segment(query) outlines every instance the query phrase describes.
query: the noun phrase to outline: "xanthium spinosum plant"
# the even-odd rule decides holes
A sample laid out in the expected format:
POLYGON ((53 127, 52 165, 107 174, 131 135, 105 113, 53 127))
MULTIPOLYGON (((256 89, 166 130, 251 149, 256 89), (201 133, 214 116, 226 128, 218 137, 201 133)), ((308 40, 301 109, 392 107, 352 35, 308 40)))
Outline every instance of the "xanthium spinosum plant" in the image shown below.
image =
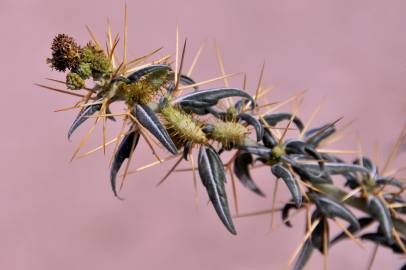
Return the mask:
MULTIPOLYGON (((326 256, 330 247, 344 239, 350 239, 361 246, 363 241, 371 241, 380 246, 388 248, 404 257, 406 253, 406 224, 403 217, 406 212, 405 185, 397 175, 400 170, 389 170, 389 166, 406 136, 406 128, 403 129, 388 161, 380 171, 371 158, 361 155, 350 163, 321 148, 336 134, 337 120, 320 127, 310 129, 297 115, 297 108, 303 92, 281 103, 261 104, 261 100, 267 91, 260 82, 253 96, 244 90, 227 86, 217 88, 199 89, 203 85, 219 80, 225 80, 230 76, 223 73, 220 77, 197 83, 189 76, 200 54, 200 49, 187 75, 182 74, 186 41, 181 52, 177 41, 176 59, 173 66, 171 54, 148 62, 160 49, 133 60, 126 61, 126 35, 125 31, 123 60, 118 62, 115 51, 119 42, 117 34, 114 39, 109 26, 107 45, 105 50, 89 29, 92 40, 82 47, 73 38, 65 34, 59 34, 54 39, 51 47, 52 55, 46 61, 53 70, 66 73, 66 81, 50 80, 65 85, 68 89, 64 90, 44 85, 38 85, 47 89, 75 96, 81 98, 70 109, 79 109, 79 113, 68 132, 68 139, 86 120, 93 119, 94 124, 76 150, 72 159, 77 157, 97 124, 103 122, 103 145, 84 154, 88 154, 115 143, 110 173, 111 186, 114 196, 118 197, 127 175, 130 162, 141 136, 146 141, 157 161, 142 167, 138 171, 177 157, 176 163, 159 183, 163 182, 183 160, 190 162, 194 180, 196 169, 219 218, 229 232, 235 235, 236 231, 230 212, 225 186, 227 172, 235 186, 234 175, 244 187, 261 196, 266 196, 252 179, 250 172, 254 167, 269 167, 276 180, 282 179, 293 198, 278 210, 273 206, 272 212, 280 211, 284 225, 291 227, 290 210, 306 212, 306 231, 304 239, 291 257, 289 265, 297 270, 303 268, 315 249, 326 256), (118 117, 122 118, 122 127, 117 137, 110 141, 106 141, 106 120, 116 121, 118 117), (292 113, 275 111, 289 101, 297 104, 292 113), (119 113, 112 113, 109 108, 112 103, 124 103, 126 109, 119 113), (331 237, 329 227, 333 222, 343 230, 339 235, 331 237), (171 155, 162 159, 155 150, 157 143, 171 155), (117 183, 118 172, 128 158, 121 183, 117 183), (225 163, 221 157, 224 152, 231 152, 232 157, 225 163), (287 138, 287 132, 294 129, 295 137, 287 138), (364 214, 358 217, 353 212, 353 208, 364 214), (342 178, 346 183, 341 186, 336 178, 342 178), (196 163, 192 154, 196 149, 198 158, 196 163), (287 123, 284 128, 278 126, 281 122, 287 123), (90 80, 92 87, 86 87, 90 80)), ((219 62, 222 67, 221 57, 218 53, 219 62)))

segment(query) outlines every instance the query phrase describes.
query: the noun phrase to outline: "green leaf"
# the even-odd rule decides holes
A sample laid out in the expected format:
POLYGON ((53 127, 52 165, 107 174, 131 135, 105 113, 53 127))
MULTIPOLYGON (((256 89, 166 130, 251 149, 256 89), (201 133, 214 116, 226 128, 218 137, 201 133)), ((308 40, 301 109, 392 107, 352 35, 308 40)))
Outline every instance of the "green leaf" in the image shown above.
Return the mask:
POLYGON ((305 135, 306 140, 305 141, 307 145, 313 148, 317 148, 321 142, 336 132, 336 129, 333 122, 325 125, 324 126, 312 129, 306 132, 305 135))
MULTIPOLYGON (((101 109, 102 104, 101 103, 97 103, 95 104, 89 105, 83 108, 75 119, 70 128, 68 132, 68 139, 70 140, 71 135, 73 134, 75 130, 89 118, 88 116, 90 116, 97 112, 101 109)), ((113 116, 109 116, 108 119, 115 121, 115 119, 113 116)), ((106 111, 107 114, 111 113, 108 107, 106 111)), ((100 99, 95 102, 100 102, 103 100, 101 99, 100 99)))
POLYGON ((293 200, 291 200, 287 203, 286 203, 282 209, 281 213, 282 219, 284 223, 287 227, 293 227, 289 219, 288 221, 289 215, 289 213, 292 208, 293 208, 297 209, 295 205, 293 200))
POLYGON ((257 194, 264 197, 265 195, 258 187, 252 179, 249 170, 249 165, 253 164, 253 159, 251 154, 244 152, 239 152, 237 155, 236 159, 234 160, 234 164, 233 169, 235 174, 243 186, 257 194))
POLYGON ((177 154, 177 149, 175 145, 169 135, 167 131, 161 123, 158 118, 152 110, 146 105, 136 104, 134 110, 135 116, 142 126, 148 130, 169 152, 173 154, 177 154))
POLYGON ((293 268, 293 270, 302 270, 305 266, 312 254, 313 250, 314 249, 310 239, 309 239, 307 240, 306 240, 300 252, 293 268))
POLYGON ((116 186, 116 180, 117 174, 121 167, 123 162, 130 157, 138 143, 140 135, 138 130, 134 130, 126 134, 120 144, 115 154, 111 168, 110 174, 110 178, 112 190, 115 196, 118 197, 116 186))
POLYGON ((272 173, 278 178, 280 178, 284 181, 288 188, 292 196, 296 206, 298 209, 301 205, 302 201, 302 194, 299 185, 296 180, 293 176, 291 172, 280 163, 273 165, 271 168, 272 173))
POLYGON ((312 192, 313 193, 309 193, 309 197, 314 201, 319 211, 325 216, 330 218, 337 217, 341 218, 345 220, 353 226, 357 230, 361 227, 355 215, 347 208, 340 202, 330 197, 316 193, 312 192))
POLYGON ((251 106, 253 109, 255 105, 253 98, 247 93, 242 90, 233 88, 214 88, 212 89, 202 90, 194 92, 189 93, 178 97, 173 100, 173 104, 180 104, 182 107, 187 106, 191 107, 192 103, 195 107, 200 103, 203 107, 213 106, 217 104, 219 100, 229 97, 242 97, 251 100, 251 106))
POLYGON ((254 127, 254 128, 256 132, 257 140, 258 142, 261 141, 264 135, 264 129, 260 121, 250 114, 246 113, 240 113, 239 115, 238 113, 237 119, 245 121, 248 124, 254 127))
POLYGON ((368 196, 368 201, 367 205, 369 213, 375 218, 379 221, 383 235, 385 236, 386 240, 389 244, 393 242, 393 238, 392 229, 393 227, 391 215, 389 210, 385 204, 380 198, 373 195, 368 196))
MULTIPOLYGON (((290 113, 284 113, 280 112, 282 113, 274 113, 267 115, 266 114, 263 118, 267 123, 270 126, 275 126, 280 122, 285 120, 289 120, 288 121, 292 118, 293 115, 290 113)), ((301 131, 303 130, 304 126, 302 122, 299 118, 295 116, 292 120, 296 127, 301 131)))
POLYGON ((137 81, 142 77, 146 75, 154 72, 167 70, 170 71, 171 69, 171 67, 167 65, 163 64, 154 64, 156 65, 151 65, 136 71, 131 74, 127 77, 131 82, 135 82, 137 81))
POLYGON ((215 150, 211 146, 207 145, 201 145, 199 150, 198 161, 198 166, 199 174, 203 184, 206 189, 210 199, 215 209, 217 214, 222 222, 225 226, 231 233, 235 235, 236 233, 230 213, 228 205, 226 193, 224 184, 225 182, 225 176, 223 164, 220 158, 215 150))

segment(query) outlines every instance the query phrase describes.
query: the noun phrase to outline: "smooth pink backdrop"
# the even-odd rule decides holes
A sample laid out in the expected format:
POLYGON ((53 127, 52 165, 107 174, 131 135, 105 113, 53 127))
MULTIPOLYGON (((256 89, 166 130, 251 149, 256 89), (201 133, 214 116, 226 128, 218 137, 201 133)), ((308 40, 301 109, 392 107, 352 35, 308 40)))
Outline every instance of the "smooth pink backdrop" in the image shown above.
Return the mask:
MULTIPOLYGON (((89 25, 100 38, 104 39, 106 18, 110 17, 114 31, 122 31, 123 1, 70 1, 1 0, 0 5, 0 65, 2 130, 0 144, 1 157, 0 206, 0 269, 197 269, 285 269, 288 258, 304 235, 302 218, 294 218, 295 229, 280 227, 268 235, 270 216, 234 220, 239 233, 237 238, 228 234, 219 221, 210 205, 206 207, 207 197, 200 184, 200 208, 195 210, 191 177, 187 174, 174 175, 158 189, 155 185, 168 169, 167 165, 132 176, 123 193, 125 201, 116 200, 111 193, 108 175, 109 156, 104 157, 102 153, 70 163, 69 158, 85 132, 84 126, 69 143, 65 134, 77 112, 53 113, 55 109, 71 105, 73 98, 40 89, 32 84, 45 82, 45 77, 63 77, 49 69, 44 60, 50 55, 49 43, 56 34, 64 32, 74 36, 83 44, 88 40, 84 25, 89 25)), ((344 123, 356 119, 351 135, 336 148, 355 149, 357 131, 362 139, 365 152, 371 154, 373 145, 378 142, 386 155, 405 121, 406 111, 406 1, 183 1, 172 1, 128 1, 129 21, 129 56, 134 57, 163 45, 167 52, 174 52, 176 23, 180 26, 181 38, 188 37, 187 68, 199 45, 206 40, 207 48, 194 73, 197 81, 219 75, 213 51, 213 41, 217 41, 222 51, 227 72, 247 71, 250 90, 254 89, 262 61, 267 61, 265 84, 275 86, 271 101, 281 100, 304 89, 309 89, 301 113, 306 117, 324 97, 322 113, 314 123, 319 124, 344 116, 344 123)), ((366 243, 366 250, 362 250, 349 241, 332 248, 329 260, 331 269, 364 269, 373 246, 366 243)), ((238 185, 241 213, 270 208, 273 179, 267 170, 257 174, 258 182, 269 196, 261 200, 238 185)), ((374 269, 399 269, 403 260, 380 248, 374 269)), ((138 150, 134 167, 153 160, 143 144, 138 150)), ((306 269, 322 269, 322 257, 316 253, 306 269)), ((397 160, 397 165, 405 165, 404 150, 397 160)), ((240 78, 231 81, 238 87, 242 83, 240 78)))

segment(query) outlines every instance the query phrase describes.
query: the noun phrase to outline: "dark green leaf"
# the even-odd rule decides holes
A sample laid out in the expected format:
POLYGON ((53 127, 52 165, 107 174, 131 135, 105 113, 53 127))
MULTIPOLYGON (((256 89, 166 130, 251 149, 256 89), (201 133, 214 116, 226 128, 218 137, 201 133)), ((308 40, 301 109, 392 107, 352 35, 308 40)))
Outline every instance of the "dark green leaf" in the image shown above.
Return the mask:
MULTIPOLYGON (((193 79, 187 76, 182 74, 180 77, 180 83, 182 83, 184 85, 191 85, 196 83, 193 79)), ((198 90, 198 87, 196 86, 193 88, 196 90, 198 90)))
POLYGON ((302 270, 305 266, 312 254, 313 250, 314 249, 310 239, 309 239, 307 240, 306 240, 300 252, 293 268, 293 270, 302 270))
MULTIPOLYGON (((369 173, 368 169, 365 168, 361 166, 353 164, 338 163, 330 162, 326 162, 328 163, 324 163, 324 168, 327 173, 331 175, 347 174, 352 172, 357 173, 355 172, 365 173, 369 173)), ((300 165, 306 169, 320 169, 320 165, 318 164, 306 163, 302 163, 298 162, 300 165)))
POLYGON ((302 194, 299 185, 296 180, 293 176, 291 172, 280 163, 276 164, 271 167, 272 172, 277 178, 281 178, 284 181, 288 188, 292 196, 296 206, 298 209, 301 205, 302 201, 302 194))
POLYGON ((404 189, 405 187, 405 186, 402 181, 399 180, 395 178, 391 177, 385 177, 381 176, 383 177, 378 177, 375 179, 376 183, 376 185, 387 185, 396 187, 400 189, 404 189))
POLYGON ((299 140, 288 140, 284 143, 286 153, 290 155, 291 154, 304 154, 306 145, 303 141, 299 140))
POLYGON ((184 144, 183 149, 183 156, 184 160, 186 160, 187 162, 192 146, 193 145, 191 141, 188 141, 184 144))
POLYGON ((178 97, 173 100, 173 104, 179 104, 183 107, 185 105, 189 107, 196 105, 199 103, 194 103, 194 105, 190 102, 199 102, 202 104, 207 104, 204 106, 213 106, 217 104, 219 100, 224 98, 231 97, 242 97, 251 100, 252 109, 254 106, 254 101, 252 97, 247 93, 239 89, 227 88, 216 88, 212 89, 202 90, 198 91, 189 93, 178 97))
POLYGON ((262 157, 260 158, 270 159, 272 155, 272 150, 266 147, 258 145, 259 146, 251 146, 239 145, 238 147, 239 149, 257 156, 262 157))
POLYGON ((252 179, 249 170, 249 165, 253 164, 253 159, 251 154, 245 152, 241 152, 239 153, 238 153, 236 158, 234 161, 234 173, 235 173, 237 177, 243 185, 244 186, 255 193, 261 196, 265 196, 265 195, 258 187, 252 179))
POLYGON ((123 162, 130 157, 138 143, 140 135, 138 130, 133 130, 126 134, 125 136, 121 142, 114 157, 110 173, 110 177, 111 185, 113 192, 116 197, 118 197, 116 186, 116 180, 117 174, 121 167, 123 162))
MULTIPOLYGON (((312 244, 314 248, 316 248, 322 253, 323 253, 324 237, 330 238, 329 237, 329 226, 328 222, 326 218, 322 217, 320 221, 315 228, 312 233, 310 239, 312 244), (327 234, 326 236, 324 232, 326 230, 327 230, 327 234)), ((329 244, 329 239, 326 239, 326 243, 329 244)), ((312 219, 313 223, 314 219, 312 219)))
MULTIPOLYGON (((275 126, 280 122, 285 120, 289 120, 292 118, 292 114, 290 113, 272 113, 274 114, 265 115, 263 118, 267 123, 270 126, 275 126)), ((302 122, 299 118, 295 116, 292 120, 296 127, 301 131, 303 130, 304 126, 302 122)))
POLYGON ((150 73, 160 71, 166 70, 170 71, 171 69, 171 67, 167 65, 163 64, 154 64, 156 65, 151 65, 136 71, 131 74, 127 77, 131 82, 135 82, 139 80, 142 77, 150 73))
POLYGON ((225 226, 232 234, 236 234, 236 230, 235 230, 228 205, 226 193, 224 184, 225 182, 225 174, 223 164, 214 148, 208 145, 201 145, 199 150, 198 161, 198 166, 199 174, 203 184, 207 191, 210 199, 220 219, 225 226))
POLYGON ((246 122, 250 125, 253 126, 256 132, 257 137, 257 141, 261 141, 264 135, 264 129, 260 121, 250 114, 246 113, 241 113, 239 114, 238 114, 237 118, 246 122))
POLYGON ((137 104, 136 103, 134 113, 135 111, 135 116, 142 126, 146 128, 152 135, 158 139, 158 140, 170 153, 175 154, 177 153, 177 149, 175 145, 170 137, 168 133, 155 114, 147 105, 137 104))
MULTIPOLYGON (((71 126, 68 132, 68 138, 69 140, 71 136, 78 127, 86 121, 89 117, 100 110, 102 105, 101 103, 97 103, 95 104, 89 105, 83 108, 78 115, 71 126)), ((112 116, 106 117, 110 120, 115 121, 115 118, 112 116)), ((105 113, 109 114, 111 113, 108 107, 105 113)), ((100 102, 103 100, 101 99, 100 99, 95 102, 100 102)))
POLYGON ((324 216, 332 218, 333 217, 338 217, 343 219, 350 223, 354 228, 359 229, 360 225, 357 219, 353 213, 340 202, 333 198, 320 194, 313 192, 309 194, 310 198, 314 201, 318 209, 324 216))
MULTIPOLYGON (((332 181, 328 173, 323 172, 320 170, 320 166, 319 164, 315 164, 301 163, 297 162, 297 157, 288 156, 284 156, 282 159, 291 165, 294 172, 299 175, 302 180, 304 181, 308 181, 314 183, 332 183, 332 181)), ((306 158, 305 161, 307 160, 306 158)), ((324 170, 324 165, 323 168, 324 170)))
POLYGON ((270 131, 265 128, 262 140, 264 145, 269 148, 272 148, 278 144, 278 142, 274 137, 270 131))
POLYGON ((293 208, 297 209, 295 204, 293 200, 289 201, 291 202, 286 203, 282 209, 281 213, 282 217, 282 219, 284 223, 287 227, 292 227, 292 225, 290 221, 288 220, 289 216, 289 211, 293 208))
POLYGON ((367 204, 369 212, 369 213, 379 221, 384 236, 385 236, 386 240, 388 243, 392 243, 393 241, 392 227, 393 228, 392 220, 389 209, 387 207, 384 202, 382 202, 380 198, 372 195, 371 194, 368 198, 368 202, 367 204))
POLYGON ((305 137, 306 139, 305 141, 307 145, 313 148, 317 148, 321 142, 333 134, 336 130, 334 124, 328 124, 318 128, 312 129, 305 133, 305 137))
POLYGON ((102 105, 101 103, 97 103, 97 104, 90 105, 83 108, 78 115, 72 124, 68 132, 68 138, 69 140, 71 136, 77 128, 89 118, 88 116, 90 116, 99 111, 102 105))

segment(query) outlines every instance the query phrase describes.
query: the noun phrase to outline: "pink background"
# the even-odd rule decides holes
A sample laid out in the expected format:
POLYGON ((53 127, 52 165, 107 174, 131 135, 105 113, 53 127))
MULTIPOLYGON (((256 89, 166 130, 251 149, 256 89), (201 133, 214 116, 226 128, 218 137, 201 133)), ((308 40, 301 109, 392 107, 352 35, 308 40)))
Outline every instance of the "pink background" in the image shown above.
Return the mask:
MULTIPOLYGON (((70 163, 69 158, 85 132, 84 126, 69 143, 65 134, 77 112, 53 113, 55 109, 70 106, 75 98, 45 91, 32 84, 45 82, 45 77, 63 78, 49 69, 45 63, 51 39, 58 33, 65 32, 74 36, 83 44, 89 39, 84 27, 87 23, 100 38, 104 38, 106 17, 110 17, 115 31, 122 31, 123 1, 78 1, 0 0, 1 99, 0 104, 3 121, 0 144, 1 160, 0 269, 257 269, 284 269, 289 257, 303 236, 303 217, 294 218, 295 229, 280 227, 268 235, 270 216, 235 219, 239 237, 229 235, 218 220, 211 206, 206 206, 207 197, 199 182, 200 208, 195 210, 191 177, 187 174, 175 174, 157 189, 155 185, 168 169, 168 164, 130 177, 123 193, 126 201, 119 201, 111 194, 108 176, 108 158, 101 153, 70 163)), ((281 100, 303 89, 308 89, 302 112, 306 117, 324 97, 326 101, 315 125, 344 116, 344 122, 356 120, 350 136, 340 146, 345 149, 355 149, 357 130, 367 151, 371 155, 373 144, 379 142, 383 153, 387 154, 405 121, 406 109, 406 27, 406 1, 178 1, 128 1, 129 19, 129 56, 134 57, 163 45, 168 53, 174 50, 176 24, 180 24, 181 38, 188 37, 187 68, 199 45, 206 40, 207 48, 195 71, 196 81, 219 75, 213 51, 213 40, 217 41, 222 50, 227 72, 247 71, 250 89, 255 87, 261 63, 265 60, 267 64, 265 83, 276 87, 270 101, 281 100)), ((363 251, 349 241, 334 247, 329 258, 331 269, 364 269, 373 246, 368 243, 363 251)), ((273 179, 267 171, 257 173, 258 182, 268 195, 266 199, 258 198, 238 185, 241 213, 270 208, 273 179)), ((374 269, 399 269, 403 261, 386 250, 380 249, 374 269)), ((133 168, 153 160, 145 145, 140 145, 133 168)), ((322 269, 322 257, 316 253, 306 269, 322 269)), ((398 165, 406 164, 404 150, 397 160, 398 165)), ((241 78, 232 80, 234 85, 240 86, 241 78)), ((116 133, 117 125, 111 127, 116 133)), ((100 130, 95 137, 100 138, 100 130)))

